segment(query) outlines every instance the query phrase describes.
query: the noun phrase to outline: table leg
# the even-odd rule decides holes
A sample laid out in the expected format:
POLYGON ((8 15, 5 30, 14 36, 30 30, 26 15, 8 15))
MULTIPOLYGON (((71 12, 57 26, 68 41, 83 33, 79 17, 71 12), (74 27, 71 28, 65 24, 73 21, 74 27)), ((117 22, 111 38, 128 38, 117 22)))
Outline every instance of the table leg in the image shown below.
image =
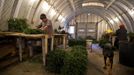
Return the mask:
POLYGON ((46 63, 46 56, 48 48, 48 44, 46 43, 48 43, 48 39, 46 38, 42 38, 42 50, 43 60, 43 64, 45 67, 46 63))
POLYGON ((54 48, 54 36, 52 36, 51 46, 51 50, 55 49, 54 48))
POLYGON ((33 50, 32 46, 27 46, 29 47, 30 57, 34 56, 33 55, 33 50))
POLYGON ((63 44, 65 50, 66 48, 66 35, 63 35, 63 44))
POLYGON ((21 43, 22 39, 20 36, 18 39, 17 37, 17 41, 19 46, 19 58, 21 62, 22 60, 22 41, 21 43))

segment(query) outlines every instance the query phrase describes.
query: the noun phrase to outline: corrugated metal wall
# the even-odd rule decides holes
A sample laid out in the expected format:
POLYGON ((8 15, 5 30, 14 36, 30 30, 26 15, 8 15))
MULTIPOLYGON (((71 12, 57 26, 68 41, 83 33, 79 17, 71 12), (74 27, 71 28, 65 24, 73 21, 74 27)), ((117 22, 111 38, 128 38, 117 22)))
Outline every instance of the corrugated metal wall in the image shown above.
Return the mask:
POLYGON ((59 25, 64 26, 63 24, 65 24, 61 21, 64 19, 62 15, 54 9, 53 5, 48 4, 51 3, 53 3, 53 0, 47 2, 44 0, 0 0, 0 30, 5 31, 9 30, 8 29, 7 20, 10 18, 24 18, 28 20, 27 22, 29 23, 30 27, 34 28, 35 26, 40 24, 41 21, 40 18, 39 19, 41 13, 45 13, 47 15, 48 19, 50 19, 51 20, 53 24, 53 28, 55 29, 58 28, 59 25), (56 19, 58 20, 55 20, 56 19))
MULTIPOLYGON (((97 36, 97 39, 101 38, 102 34, 108 29, 110 29, 109 25, 108 24, 105 20, 104 21, 102 17, 101 19, 101 17, 94 14, 93 14, 87 13, 89 14, 82 14, 73 19, 69 24, 72 25, 76 25, 76 23, 77 21, 77 24, 82 23, 96 23, 97 24, 97 28, 96 26, 97 30, 96 32, 95 32, 97 36)), ((95 35, 90 35, 93 36, 95 35)), ((90 28, 89 27, 89 29, 90 29, 90 28)), ((85 28, 85 30, 86 30, 86 29, 85 28)), ((88 34, 88 33, 87 32, 87 34, 88 34)), ((95 30, 96 30, 96 29, 95 29, 95 30)))
POLYGON ((13 6, 15 0, 0 0, 1 5, 0 6, 0 16, 1 14, 0 19, 0 29, 4 31, 7 30, 8 30, 7 20, 11 17, 11 14, 13 6))

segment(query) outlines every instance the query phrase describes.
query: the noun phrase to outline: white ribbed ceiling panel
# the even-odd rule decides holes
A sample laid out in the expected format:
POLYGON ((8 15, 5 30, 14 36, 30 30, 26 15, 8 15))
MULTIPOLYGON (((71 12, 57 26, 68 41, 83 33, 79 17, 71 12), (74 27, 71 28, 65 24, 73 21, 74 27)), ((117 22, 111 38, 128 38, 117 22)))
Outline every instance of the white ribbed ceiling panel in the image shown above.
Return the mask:
MULTIPOLYGON (((118 25, 121 23, 125 24, 129 31, 134 31, 134 25, 133 27, 134 21, 134 0, 0 0, 0 20, 2 17, 2 21, 4 16, 4 18, 9 18, 13 16, 17 18, 27 18, 29 21, 29 23, 37 24, 39 24, 35 22, 39 22, 39 15, 42 13, 44 13, 48 15, 48 19, 49 17, 53 22, 55 25, 55 22, 59 22, 59 23, 67 25, 71 19, 72 19, 76 16, 81 14, 82 13, 87 13, 89 12, 98 15, 104 19, 113 29, 113 30, 117 29, 118 25), (82 4, 85 3, 89 3, 89 6, 83 7, 82 4), (103 7, 99 7, 99 5, 94 4, 96 3, 105 5, 103 7), (44 3, 42 2, 46 2, 48 4, 47 8, 46 5, 43 6, 44 3), (118 18, 119 20, 119 22, 115 22, 117 21, 118 18), (17 2, 14 2, 15 1, 17 2)), ((6 20, 0 23, 2 24, 0 25, 2 28, 5 24, 6 20)))

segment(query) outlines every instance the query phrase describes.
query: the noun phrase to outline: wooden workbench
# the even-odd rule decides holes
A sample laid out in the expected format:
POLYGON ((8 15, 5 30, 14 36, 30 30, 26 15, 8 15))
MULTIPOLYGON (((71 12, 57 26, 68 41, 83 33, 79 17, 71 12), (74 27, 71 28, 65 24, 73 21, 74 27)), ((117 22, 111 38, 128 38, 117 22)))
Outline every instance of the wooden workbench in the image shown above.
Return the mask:
MULTIPOLYGON (((0 36, 11 36, 16 37, 18 43, 19 49, 19 58, 21 62, 22 60, 22 56, 23 52, 22 54, 23 50, 22 45, 23 44, 22 40, 23 38, 30 39, 41 39, 42 43, 42 49, 43 61, 43 65, 45 65, 46 59, 45 61, 46 57, 46 56, 48 49, 48 45, 47 47, 48 43, 48 35, 46 34, 27 34, 15 32, 0 32, 0 36)), ((55 36, 59 36, 63 37, 63 45, 65 50, 67 43, 66 44, 67 36, 66 34, 55 34, 52 36, 52 40, 51 49, 52 51, 53 49, 54 40, 55 36)))
MULTIPOLYGON (((66 49, 67 43, 67 34, 53 34, 52 39, 52 49, 51 49, 52 51, 54 47, 54 43, 58 43, 55 41, 53 40, 57 38, 55 37, 57 37, 62 40, 63 48, 64 49, 66 49)), ((56 40, 59 42, 60 42, 60 40, 56 40)))
POLYGON ((22 44, 23 44, 22 40, 23 38, 36 39, 41 39, 42 41, 42 49, 43 61, 43 65, 45 65, 45 58, 47 57, 45 57, 47 53, 48 47, 47 49, 48 39, 48 35, 46 34, 28 34, 13 32, 0 32, 0 35, 3 36, 13 36, 17 38, 17 40, 19 48, 19 58, 21 62, 22 60, 22 50, 23 52, 22 48, 22 44))

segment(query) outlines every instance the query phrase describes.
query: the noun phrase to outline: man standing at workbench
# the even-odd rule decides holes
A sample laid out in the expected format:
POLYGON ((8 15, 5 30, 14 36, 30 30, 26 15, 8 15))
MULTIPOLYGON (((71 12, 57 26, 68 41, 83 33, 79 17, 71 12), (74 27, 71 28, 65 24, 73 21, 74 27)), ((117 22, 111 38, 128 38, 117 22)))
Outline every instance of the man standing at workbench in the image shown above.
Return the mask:
POLYGON ((41 13, 40 18, 42 21, 40 25, 38 26, 37 27, 37 28, 43 30, 47 35, 48 33, 48 52, 51 51, 51 44, 52 40, 53 30, 52 22, 49 20, 47 18, 45 14, 42 14, 41 13))

